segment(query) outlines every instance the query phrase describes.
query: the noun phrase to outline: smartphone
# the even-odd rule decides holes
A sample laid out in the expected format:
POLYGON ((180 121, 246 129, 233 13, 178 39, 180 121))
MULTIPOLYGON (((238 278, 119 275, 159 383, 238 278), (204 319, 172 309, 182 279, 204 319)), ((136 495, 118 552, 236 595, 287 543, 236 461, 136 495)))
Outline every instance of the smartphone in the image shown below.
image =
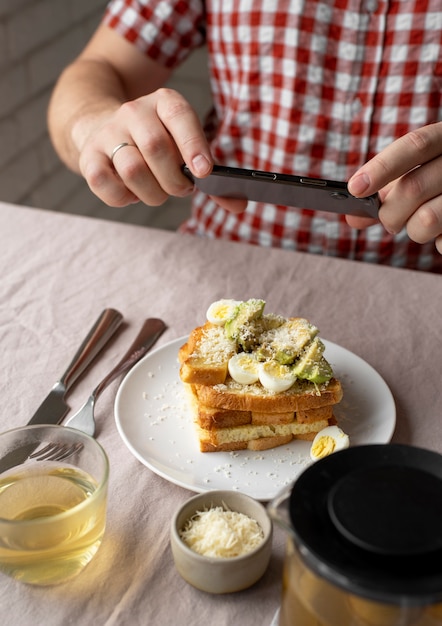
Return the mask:
POLYGON ((332 180, 291 175, 215 165, 211 174, 204 178, 197 178, 193 176, 187 166, 183 166, 183 172, 198 188, 209 195, 251 200, 279 205, 358 216, 377 218, 380 205, 380 197, 376 194, 362 198, 357 198, 351 195, 348 191, 346 183, 332 180))

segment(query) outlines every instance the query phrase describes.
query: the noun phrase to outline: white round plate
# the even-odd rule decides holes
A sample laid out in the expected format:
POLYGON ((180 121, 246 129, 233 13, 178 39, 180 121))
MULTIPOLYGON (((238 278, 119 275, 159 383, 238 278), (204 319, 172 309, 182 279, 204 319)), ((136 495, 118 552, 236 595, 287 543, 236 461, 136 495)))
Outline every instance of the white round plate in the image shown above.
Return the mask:
MULTIPOLYGON (((118 431, 125 444, 135 457, 154 472, 171 482, 195 492, 217 489, 229 489, 241 491, 261 501, 269 501, 285 486, 292 482, 302 470, 310 464, 310 442, 293 440, 290 444, 261 452, 248 451, 204 453, 200 452, 191 414, 186 405, 184 389, 179 377, 178 348, 188 340, 183 336, 149 353, 129 372, 119 387, 115 402, 115 417, 118 431)), ((344 398, 334 411, 340 427, 350 436, 350 445, 389 443, 393 433, 396 419, 394 399, 384 380, 369 364, 353 353, 324 339, 325 355, 343 386, 344 398)))

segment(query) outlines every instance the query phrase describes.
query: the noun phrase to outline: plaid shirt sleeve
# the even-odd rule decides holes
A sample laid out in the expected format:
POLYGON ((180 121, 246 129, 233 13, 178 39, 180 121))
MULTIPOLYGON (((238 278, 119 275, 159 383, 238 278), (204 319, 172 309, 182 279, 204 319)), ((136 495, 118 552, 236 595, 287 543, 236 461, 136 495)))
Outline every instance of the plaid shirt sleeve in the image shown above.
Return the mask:
POLYGON ((144 53, 166 67, 174 68, 184 61, 192 50, 204 44, 205 38, 205 13, 203 0, 112 0, 108 4, 103 22, 134 44, 144 53))

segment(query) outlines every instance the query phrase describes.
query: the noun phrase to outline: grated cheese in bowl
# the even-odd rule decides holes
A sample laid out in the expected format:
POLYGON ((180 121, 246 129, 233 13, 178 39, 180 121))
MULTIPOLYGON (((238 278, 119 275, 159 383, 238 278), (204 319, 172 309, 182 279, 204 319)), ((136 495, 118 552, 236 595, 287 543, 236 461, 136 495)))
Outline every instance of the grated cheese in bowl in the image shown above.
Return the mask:
POLYGON ((273 528, 271 520, 264 505, 250 496, 231 490, 210 490, 192 497, 178 508, 171 521, 170 540, 175 566, 184 580, 200 590, 211 593, 233 593, 250 587, 264 575, 271 557, 273 528))
POLYGON ((242 513, 232 511, 221 506, 217 506, 209 509, 198 511, 187 521, 179 532, 180 537, 190 549, 204 556, 220 558, 229 558, 242 556, 256 549, 264 539, 263 531, 257 521, 242 513))

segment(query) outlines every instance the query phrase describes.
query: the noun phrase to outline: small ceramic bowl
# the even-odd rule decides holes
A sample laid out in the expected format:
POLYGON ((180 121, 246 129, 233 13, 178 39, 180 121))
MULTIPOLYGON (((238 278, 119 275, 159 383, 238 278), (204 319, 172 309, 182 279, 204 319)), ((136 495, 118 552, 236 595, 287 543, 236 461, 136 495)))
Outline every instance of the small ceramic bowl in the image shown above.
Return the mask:
POLYGON ((271 554, 273 529, 271 521, 264 506, 256 500, 244 494, 231 491, 210 491, 196 495, 182 505, 173 517, 171 525, 171 547, 176 567, 181 576, 189 583, 202 591, 219 594, 235 592, 248 588, 262 577, 268 566, 271 554), (224 558, 204 556, 189 548, 181 538, 179 533, 186 523, 196 512, 220 506, 244 514, 257 521, 263 531, 264 537, 260 545, 250 552, 242 556, 224 558))

